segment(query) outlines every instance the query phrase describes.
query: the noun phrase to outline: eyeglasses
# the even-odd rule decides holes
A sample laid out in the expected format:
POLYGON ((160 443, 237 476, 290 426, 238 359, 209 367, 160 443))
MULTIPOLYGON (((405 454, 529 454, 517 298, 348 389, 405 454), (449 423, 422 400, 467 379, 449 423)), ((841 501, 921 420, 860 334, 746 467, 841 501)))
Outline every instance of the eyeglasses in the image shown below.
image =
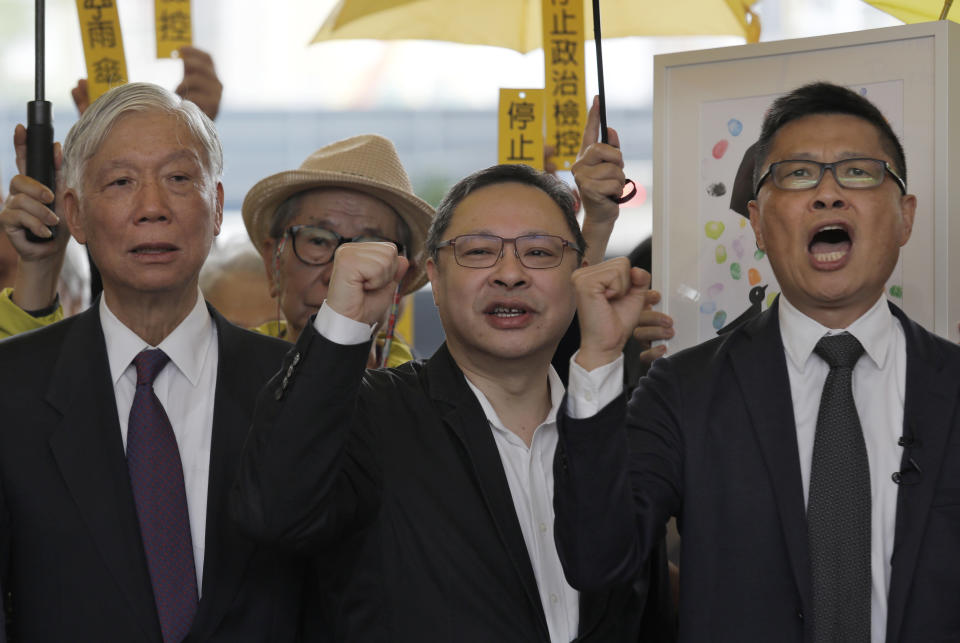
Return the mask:
POLYGON ((294 253, 299 260, 306 264, 316 266, 325 265, 331 261, 337 248, 345 243, 362 242, 389 242, 397 246, 399 254, 404 254, 404 247, 399 242, 374 235, 361 235, 351 238, 344 237, 335 232, 319 226, 311 225, 296 225, 286 229, 285 236, 291 238, 294 253))
POLYGON ((567 240, 555 235, 525 235, 514 238, 503 238, 495 235, 477 234, 466 234, 437 244, 437 250, 448 246, 453 248, 455 259, 458 265, 470 268, 488 268, 494 266, 502 257, 505 242, 513 242, 516 256, 522 265, 531 269, 545 269, 554 268, 562 264, 564 249, 568 247, 579 255, 583 255, 583 251, 567 240))
POLYGON ((832 172, 837 183, 844 188, 855 189, 869 189, 877 187, 883 183, 885 175, 889 173, 897 183, 902 193, 906 195, 906 185, 902 178, 896 174, 886 161, 868 158, 851 158, 831 163, 825 163, 809 160, 786 160, 772 163, 758 181, 755 190, 755 195, 766 179, 771 176, 775 186, 783 190, 794 191, 811 189, 818 186, 827 170, 832 172))

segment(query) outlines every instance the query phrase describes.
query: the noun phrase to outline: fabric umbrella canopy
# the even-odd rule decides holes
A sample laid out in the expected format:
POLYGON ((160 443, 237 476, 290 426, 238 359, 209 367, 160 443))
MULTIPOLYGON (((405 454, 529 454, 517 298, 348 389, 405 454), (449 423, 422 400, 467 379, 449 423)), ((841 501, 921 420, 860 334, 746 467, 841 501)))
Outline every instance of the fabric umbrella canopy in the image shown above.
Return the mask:
MULTIPOLYGON (((339 0, 313 39, 313 43, 335 39, 434 40, 503 47, 525 53, 541 47, 541 0, 339 0)), ((733 35, 743 37, 748 42, 758 42, 760 33, 759 18, 749 9, 757 0, 660 0, 641 3, 636 0, 603 0, 603 35, 607 38, 664 35, 733 35)), ((587 38, 593 38, 590 0, 581 0, 585 5, 587 38)))
POLYGON ((897 18, 908 24, 946 19, 960 22, 960 2, 955 8, 951 0, 905 0, 863 0, 868 4, 897 18))

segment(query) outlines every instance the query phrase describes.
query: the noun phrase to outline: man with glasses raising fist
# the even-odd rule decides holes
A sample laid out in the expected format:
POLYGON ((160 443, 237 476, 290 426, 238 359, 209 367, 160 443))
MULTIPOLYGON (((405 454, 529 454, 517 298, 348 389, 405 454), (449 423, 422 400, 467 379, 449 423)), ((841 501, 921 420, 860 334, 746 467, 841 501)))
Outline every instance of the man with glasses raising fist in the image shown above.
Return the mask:
MULTIPOLYGON (((553 539, 553 456, 557 442, 556 417, 565 389, 549 362, 573 315, 575 306, 571 278, 585 250, 571 191, 557 179, 521 165, 483 169, 454 185, 440 205, 426 241, 426 267, 447 340, 429 361, 385 370, 363 372, 373 332, 411 266, 392 243, 352 243, 338 247, 325 303, 261 398, 234 498, 234 515, 256 537, 324 555, 328 561, 336 640, 356 641, 601 642, 660 640, 654 611, 643 612, 647 593, 643 571, 604 592, 580 594, 565 580, 553 539)), ((647 286, 646 274, 638 276, 638 289, 647 286)))
MULTIPOLYGON (((787 643, 912 643, 959 640, 960 621, 960 348, 920 327, 884 297, 885 286, 912 231, 917 202, 906 190, 906 162, 901 144, 880 111, 860 94, 832 84, 814 83, 779 97, 767 112, 757 144, 750 218, 759 248, 766 251, 782 292, 775 305, 723 336, 656 362, 626 405, 618 390, 601 400, 599 413, 561 416, 556 497, 558 548, 568 577, 576 588, 597 590, 623 581, 643 566, 664 521, 676 515, 682 536, 680 641, 775 641, 787 643)), ((576 361, 594 377, 616 375, 624 335, 638 312, 611 276, 587 267, 576 279, 583 340, 576 361)))

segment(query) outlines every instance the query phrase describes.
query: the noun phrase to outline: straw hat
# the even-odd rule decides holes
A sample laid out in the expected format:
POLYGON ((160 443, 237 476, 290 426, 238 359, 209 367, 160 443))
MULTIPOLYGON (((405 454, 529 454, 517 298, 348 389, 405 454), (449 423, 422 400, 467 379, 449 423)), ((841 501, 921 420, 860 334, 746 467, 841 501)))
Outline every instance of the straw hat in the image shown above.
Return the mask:
POLYGON ((389 140, 377 135, 360 135, 330 144, 311 154, 297 170, 284 171, 261 180, 246 195, 242 207, 242 216, 249 236, 258 249, 263 247, 278 207, 290 196, 310 189, 328 187, 353 189, 385 201, 405 221, 411 232, 411 244, 407 249, 409 258, 414 262, 411 272, 404 280, 403 295, 415 291, 427 282, 422 253, 428 229, 435 213, 435 209, 414 194, 410 181, 398 157, 395 147, 389 140))

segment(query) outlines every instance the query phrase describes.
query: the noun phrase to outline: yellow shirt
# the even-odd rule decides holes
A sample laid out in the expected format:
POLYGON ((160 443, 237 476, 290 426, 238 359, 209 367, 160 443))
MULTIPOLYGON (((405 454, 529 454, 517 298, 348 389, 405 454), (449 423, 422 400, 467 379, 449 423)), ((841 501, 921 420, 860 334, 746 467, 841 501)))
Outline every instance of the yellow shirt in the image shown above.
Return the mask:
POLYGON ((34 317, 17 306, 11 299, 13 288, 5 288, 0 293, 0 340, 15 335, 47 326, 63 319, 63 311, 62 306, 58 306, 56 310, 51 314, 39 317, 34 317))
MULTIPOLYGON (((386 367, 396 367, 413 360, 413 356, 409 345, 396 335, 392 341, 386 367)), ((283 321, 271 321, 252 329, 262 334, 277 338, 284 339, 286 334, 286 323, 283 321)), ((385 340, 385 335, 381 334, 377 336, 377 342, 378 346, 382 347, 385 340)))

